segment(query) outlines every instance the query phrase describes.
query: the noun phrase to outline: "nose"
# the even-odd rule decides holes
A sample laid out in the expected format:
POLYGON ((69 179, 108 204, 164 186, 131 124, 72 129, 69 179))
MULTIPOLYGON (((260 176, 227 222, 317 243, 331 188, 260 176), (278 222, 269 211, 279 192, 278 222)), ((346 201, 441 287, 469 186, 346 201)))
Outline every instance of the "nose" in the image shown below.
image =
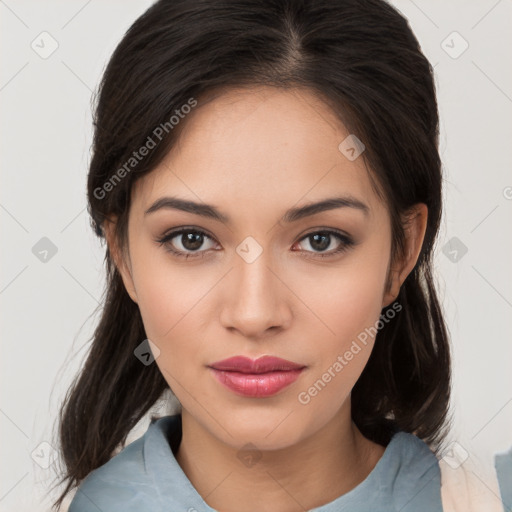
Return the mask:
POLYGON ((221 323, 228 330, 237 331, 246 338, 260 339, 284 329, 288 328, 292 317, 289 301, 292 294, 279 275, 279 271, 270 267, 264 251, 255 261, 248 263, 241 258, 235 263, 235 267, 229 274, 226 293, 221 314, 221 323))

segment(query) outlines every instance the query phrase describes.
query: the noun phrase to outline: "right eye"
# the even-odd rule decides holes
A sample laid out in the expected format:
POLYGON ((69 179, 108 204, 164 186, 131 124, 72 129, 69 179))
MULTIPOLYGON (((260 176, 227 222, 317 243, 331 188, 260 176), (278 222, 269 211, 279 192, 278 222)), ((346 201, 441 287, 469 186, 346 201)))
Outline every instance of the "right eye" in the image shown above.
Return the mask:
POLYGON ((213 247, 210 247, 205 250, 200 250, 206 240, 214 241, 213 239, 203 231, 190 228, 181 228, 167 233, 156 241, 161 245, 165 246, 166 250, 179 257, 189 258, 192 257, 203 257, 205 252, 213 247), (174 238, 177 240, 173 242, 174 238))

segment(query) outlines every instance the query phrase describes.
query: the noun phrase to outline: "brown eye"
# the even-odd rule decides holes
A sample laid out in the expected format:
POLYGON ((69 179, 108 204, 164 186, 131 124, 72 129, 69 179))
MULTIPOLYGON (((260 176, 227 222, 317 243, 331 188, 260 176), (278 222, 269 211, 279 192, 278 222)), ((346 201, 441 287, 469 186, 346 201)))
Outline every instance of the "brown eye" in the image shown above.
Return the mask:
POLYGON ((188 228, 183 228, 181 229, 172 231, 157 241, 160 245, 164 245, 168 251, 176 255, 188 258, 189 257, 203 256, 206 251, 212 248, 215 244, 212 245, 213 239, 202 231, 188 228), (205 242, 210 241, 210 246, 205 242))
POLYGON ((340 253, 351 247, 354 243, 352 239, 347 236, 337 232, 329 230, 319 231, 307 235, 301 239, 298 243, 302 243, 302 241, 307 241, 311 250, 305 248, 305 252, 309 252, 317 255, 321 257, 326 257, 340 253))
POLYGON ((179 240, 182 246, 186 250, 196 251, 201 248, 204 242, 204 235, 198 233, 194 233, 191 232, 187 233, 181 233, 179 240))

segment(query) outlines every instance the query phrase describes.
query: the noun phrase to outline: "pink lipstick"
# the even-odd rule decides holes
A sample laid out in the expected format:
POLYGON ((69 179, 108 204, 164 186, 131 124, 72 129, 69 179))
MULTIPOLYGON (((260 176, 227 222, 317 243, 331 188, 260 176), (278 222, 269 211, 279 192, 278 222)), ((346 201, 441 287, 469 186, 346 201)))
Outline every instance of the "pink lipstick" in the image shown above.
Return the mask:
POLYGON ((292 383, 298 378, 306 366, 272 356, 263 356, 255 360, 242 356, 236 356, 208 365, 217 380, 237 394, 248 397, 270 397, 292 383))

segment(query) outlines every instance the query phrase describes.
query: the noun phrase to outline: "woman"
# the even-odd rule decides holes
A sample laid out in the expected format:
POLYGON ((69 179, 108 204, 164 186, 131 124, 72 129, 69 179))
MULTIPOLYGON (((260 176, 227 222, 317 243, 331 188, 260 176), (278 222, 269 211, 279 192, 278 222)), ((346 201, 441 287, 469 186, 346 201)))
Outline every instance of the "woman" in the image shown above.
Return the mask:
POLYGON ((67 397, 59 420, 66 489, 55 506, 78 484, 69 512, 92 510, 289 511, 442 510, 440 468, 436 457, 446 432, 450 382, 449 341, 432 274, 432 256, 442 211, 441 164, 438 151, 438 113, 432 69, 404 17, 383 0, 237 0, 160 0, 132 25, 115 51, 103 76, 96 110, 93 152, 88 181, 89 211, 96 234, 106 240, 107 287, 104 306, 87 361, 67 397), (145 436, 123 447, 129 433, 169 388, 179 401, 179 413, 153 418, 145 436))

